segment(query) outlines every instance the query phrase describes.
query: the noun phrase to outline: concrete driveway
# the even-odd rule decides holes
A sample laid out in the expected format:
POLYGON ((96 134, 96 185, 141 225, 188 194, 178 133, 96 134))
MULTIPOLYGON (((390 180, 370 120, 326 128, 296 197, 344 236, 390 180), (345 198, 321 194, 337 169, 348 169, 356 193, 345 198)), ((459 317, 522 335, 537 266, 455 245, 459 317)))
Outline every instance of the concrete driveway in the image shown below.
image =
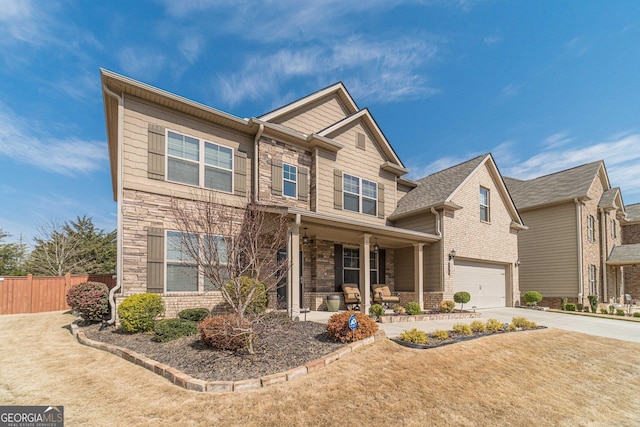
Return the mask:
MULTIPOLYGON (((513 317, 524 317, 542 326, 621 340, 635 342, 640 342, 640 322, 635 322, 611 319, 541 311, 513 308, 497 308, 493 309, 483 309, 477 310, 483 314, 480 319, 485 321, 491 317, 503 322, 511 322, 513 317)), ((395 337, 399 335, 405 330, 415 328, 428 332, 438 329, 450 330, 454 323, 471 323, 469 319, 463 320, 447 320, 404 323, 379 324, 380 328, 384 330, 388 337, 395 337)))

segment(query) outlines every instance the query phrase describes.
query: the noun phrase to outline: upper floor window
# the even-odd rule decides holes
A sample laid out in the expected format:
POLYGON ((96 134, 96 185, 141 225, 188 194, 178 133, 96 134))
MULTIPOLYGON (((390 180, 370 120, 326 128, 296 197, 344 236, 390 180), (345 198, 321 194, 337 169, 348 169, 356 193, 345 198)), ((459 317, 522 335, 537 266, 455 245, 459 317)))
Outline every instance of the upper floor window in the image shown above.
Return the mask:
POLYGON ((593 295, 597 294, 597 267, 594 265, 590 265, 589 268, 589 290, 591 295, 593 295))
POLYGON ((490 221, 490 193, 489 189, 480 186, 480 193, 479 191, 480 201, 480 217, 481 221, 488 222, 490 221))
POLYGON ((595 242, 596 240, 596 236, 595 219, 592 215, 588 215, 587 220, 587 238, 589 242, 595 242))
POLYGON ((167 130, 167 180, 227 192, 233 192, 233 149, 209 142, 167 130))
POLYGON ((617 233, 618 235, 617 228, 617 223, 615 219, 612 219, 611 222, 611 237, 613 238, 617 238, 617 233))
POLYGON ((343 206, 345 210, 349 210, 355 212, 359 212, 373 216, 377 216, 377 183, 354 176, 348 174, 344 174, 343 179, 343 206))
POLYGON ((294 198, 297 197, 297 167, 283 162, 283 195, 294 198))

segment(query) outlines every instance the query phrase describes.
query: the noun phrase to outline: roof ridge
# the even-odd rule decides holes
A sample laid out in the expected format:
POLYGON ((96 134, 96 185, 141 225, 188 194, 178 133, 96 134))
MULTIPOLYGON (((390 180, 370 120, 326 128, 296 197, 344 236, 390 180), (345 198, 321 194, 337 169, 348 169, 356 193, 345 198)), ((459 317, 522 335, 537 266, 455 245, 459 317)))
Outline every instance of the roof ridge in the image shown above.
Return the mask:
POLYGON ((483 154, 455 165, 453 165, 430 174, 416 180, 416 182, 419 182, 433 176, 444 172, 461 166, 474 161, 480 158, 484 158, 492 153, 488 152, 483 154))
POLYGON ((600 164, 604 164, 604 160, 598 160, 593 162, 587 163, 562 170, 543 175, 533 178, 526 180, 519 180, 523 182, 528 182, 536 180, 554 175, 565 173, 573 170, 581 168, 585 168, 589 166, 592 166, 598 163, 600 164))
POLYGON ((347 94, 351 99, 355 106, 358 111, 360 110, 355 100, 351 95, 345 85, 343 81, 340 80, 336 82, 319 89, 313 92, 303 96, 295 99, 288 103, 275 108, 256 117, 260 119, 269 115, 279 110, 284 109, 296 103, 305 99, 316 95, 321 92, 334 87, 340 86, 344 89, 347 94))

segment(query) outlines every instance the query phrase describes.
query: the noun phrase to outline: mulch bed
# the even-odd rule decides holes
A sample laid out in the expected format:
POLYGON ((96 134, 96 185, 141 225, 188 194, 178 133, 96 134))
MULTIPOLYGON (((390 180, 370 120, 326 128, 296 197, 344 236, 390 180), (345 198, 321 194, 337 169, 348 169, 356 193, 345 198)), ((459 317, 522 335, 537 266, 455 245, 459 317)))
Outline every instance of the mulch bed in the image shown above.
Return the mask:
POLYGON ((430 349, 465 341, 467 341, 483 337, 500 334, 526 331, 530 330, 545 329, 547 328, 544 326, 538 326, 534 328, 519 329, 512 331, 498 331, 478 332, 471 335, 462 335, 453 333, 449 331, 449 336, 447 339, 443 340, 438 339, 428 336, 426 344, 420 344, 412 343, 396 338, 391 338, 392 341, 403 346, 416 349, 430 349))
POLYGON ((344 344, 332 341, 326 334, 326 325, 313 322, 293 322, 286 318, 273 318, 266 323, 263 332, 255 339, 255 354, 249 354, 245 351, 231 351, 215 350, 205 347, 200 344, 198 335, 184 337, 165 343, 156 342, 152 340, 153 335, 144 333, 132 334, 117 330, 112 327, 99 332, 100 324, 87 326, 82 328, 88 338, 130 349, 156 361, 166 364, 195 378, 207 381, 237 381, 256 378, 285 371, 305 364, 340 349, 344 344))

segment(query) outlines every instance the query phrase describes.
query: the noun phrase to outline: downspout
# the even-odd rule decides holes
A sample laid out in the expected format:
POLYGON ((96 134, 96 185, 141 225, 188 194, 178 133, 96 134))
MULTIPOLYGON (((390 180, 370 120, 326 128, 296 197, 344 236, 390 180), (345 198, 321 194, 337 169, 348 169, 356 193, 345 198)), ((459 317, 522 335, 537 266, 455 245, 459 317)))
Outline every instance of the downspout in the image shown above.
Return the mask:
POLYGON ((577 233, 578 255, 578 303, 582 303, 583 275, 583 265, 582 232, 582 220, 582 202, 576 198, 573 199, 576 204, 577 233))
POLYGON ((439 271, 440 291, 444 291, 444 282, 443 261, 443 257, 444 243, 442 240, 441 224, 441 220, 440 215, 434 207, 431 207, 431 213, 435 216, 436 220, 436 235, 441 238, 440 243, 441 244, 439 265, 439 271))
POLYGON ((436 234, 438 237, 442 237, 441 229, 440 224, 440 215, 434 207, 431 207, 431 211, 432 213, 436 218, 436 234))
POLYGON ((602 302, 605 303, 608 297, 607 286, 606 256, 607 258, 607 228, 606 213, 604 208, 600 208, 601 227, 601 251, 602 265, 601 270, 602 276, 603 294, 603 298, 602 302))
POLYGON ((124 111, 123 98, 110 90, 106 85, 103 85, 103 89, 106 94, 115 98, 118 102, 118 130, 117 153, 117 255, 116 278, 116 286, 109 291, 109 303, 111 307, 111 318, 106 323, 106 325, 114 325, 116 318, 116 312, 115 293, 121 288, 123 272, 123 243, 122 239, 123 231, 122 205, 123 193, 123 183, 122 179, 123 175, 122 155, 123 145, 123 121, 124 111))
POLYGON ((257 202, 259 198, 259 191, 258 187, 259 183, 259 141, 264 131, 264 124, 260 123, 259 128, 254 140, 254 150, 253 173, 254 180, 253 195, 253 201, 257 202))

